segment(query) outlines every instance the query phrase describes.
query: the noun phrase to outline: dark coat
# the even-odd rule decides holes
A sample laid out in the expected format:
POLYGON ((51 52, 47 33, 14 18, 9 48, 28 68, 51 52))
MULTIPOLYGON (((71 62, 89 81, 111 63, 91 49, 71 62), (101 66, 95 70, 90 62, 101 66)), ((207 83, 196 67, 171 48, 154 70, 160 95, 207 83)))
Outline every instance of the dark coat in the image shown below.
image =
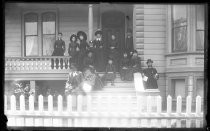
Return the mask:
POLYGON ((130 52, 134 50, 133 45, 133 37, 128 38, 127 36, 125 44, 125 49, 128 54, 130 54, 130 52))
POLYGON ((69 42, 69 46, 68 50, 69 56, 73 57, 71 58, 73 63, 75 63, 77 58, 78 52, 80 52, 75 49, 79 48, 79 44, 75 42, 71 42, 70 44, 69 42))
POLYGON ((83 60, 86 54, 87 49, 88 47, 88 43, 84 40, 82 41, 80 41, 79 48, 80 50, 78 54, 77 60, 78 70, 82 71, 83 69, 83 60))
POLYGON ((106 67, 105 80, 109 80, 114 81, 114 80, 116 77, 116 68, 114 64, 108 64, 106 67))
POLYGON ((60 40, 56 40, 54 46, 54 50, 52 56, 64 56, 65 48, 65 43, 61 38, 60 40))
POLYGON ((141 61, 140 57, 131 57, 130 64, 131 68, 133 71, 133 73, 140 72, 141 72, 141 61))
POLYGON ((121 60, 120 65, 120 76, 122 80, 132 80, 133 73, 131 69, 129 67, 129 62, 130 64, 129 58, 124 58, 124 56, 121 60), (126 69, 123 68, 126 67, 126 69))
POLYGON ((99 71, 104 71, 105 67, 105 53, 103 45, 103 43, 100 39, 100 41, 98 40, 94 40, 93 42, 95 49, 95 54, 96 62, 95 60, 96 64, 95 62, 96 70, 99 71))
POLYGON ((146 84, 147 89, 157 89, 158 87, 157 83, 157 79, 155 77, 156 72, 157 74, 157 70, 154 68, 147 68, 143 70, 144 75, 148 77, 146 84))

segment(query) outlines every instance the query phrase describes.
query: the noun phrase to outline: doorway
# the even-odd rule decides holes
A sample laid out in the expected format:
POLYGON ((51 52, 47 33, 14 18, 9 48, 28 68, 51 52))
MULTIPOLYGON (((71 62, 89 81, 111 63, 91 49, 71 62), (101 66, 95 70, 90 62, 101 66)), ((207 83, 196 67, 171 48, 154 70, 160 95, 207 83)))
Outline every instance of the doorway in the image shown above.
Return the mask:
POLYGON ((118 52, 122 53, 125 48, 125 18, 125 14, 123 12, 117 11, 107 11, 103 13, 102 14, 102 27, 103 35, 102 35, 104 43, 105 48, 108 49, 110 41, 111 41, 111 35, 114 34, 115 34, 117 42, 118 42, 118 46, 117 48, 118 52))

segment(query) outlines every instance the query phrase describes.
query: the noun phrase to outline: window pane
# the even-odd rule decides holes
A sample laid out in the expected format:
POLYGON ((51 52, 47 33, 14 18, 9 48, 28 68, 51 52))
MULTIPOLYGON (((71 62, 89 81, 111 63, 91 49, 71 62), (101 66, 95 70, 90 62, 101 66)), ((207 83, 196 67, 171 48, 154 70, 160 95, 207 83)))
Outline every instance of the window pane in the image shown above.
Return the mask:
POLYGON ((202 5, 197 5, 196 14, 197 12, 197 29, 202 30, 204 30, 204 6, 202 5))
POLYGON ((196 50, 203 50, 204 48, 204 31, 197 31, 196 34, 196 50))
POLYGON ((54 49, 53 45, 54 46, 55 39, 55 35, 43 35, 43 55, 46 56, 51 56, 53 52, 54 49))
POLYGON ((55 34, 55 19, 56 21, 55 17, 55 13, 49 12, 48 13, 44 13, 42 16, 43 28, 43 34, 55 34))
POLYGON ((203 99, 204 93, 204 80, 202 79, 197 79, 196 86, 196 97, 198 95, 202 97, 203 99))
POLYGON ((37 22, 28 22, 26 23, 25 24, 25 35, 37 35, 37 22))
POLYGON ((26 36, 26 56, 34 56, 38 55, 38 49, 37 36, 26 36))
POLYGON ((174 52, 187 51, 187 28, 185 25, 184 27, 174 28, 173 33, 174 34, 173 37, 174 41, 173 42, 173 50, 174 52))
POLYGON ((187 17, 187 9, 186 5, 174 5, 173 8, 173 20, 174 26, 177 26, 186 25, 187 17))

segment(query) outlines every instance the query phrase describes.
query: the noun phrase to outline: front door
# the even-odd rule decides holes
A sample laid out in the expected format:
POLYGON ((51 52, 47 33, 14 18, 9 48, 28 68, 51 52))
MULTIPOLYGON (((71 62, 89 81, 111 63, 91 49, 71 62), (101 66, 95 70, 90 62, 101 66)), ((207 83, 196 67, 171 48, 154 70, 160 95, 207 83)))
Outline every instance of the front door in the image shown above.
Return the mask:
POLYGON ((124 50, 125 36, 125 14, 121 12, 117 11, 107 11, 109 12, 104 12, 102 15, 102 24, 103 38, 102 38, 104 42, 106 50, 107 49, 108 49, 112 34, 115 34, 116 38, 118 42, 118 46, 117 48, 120 53, 124 50))

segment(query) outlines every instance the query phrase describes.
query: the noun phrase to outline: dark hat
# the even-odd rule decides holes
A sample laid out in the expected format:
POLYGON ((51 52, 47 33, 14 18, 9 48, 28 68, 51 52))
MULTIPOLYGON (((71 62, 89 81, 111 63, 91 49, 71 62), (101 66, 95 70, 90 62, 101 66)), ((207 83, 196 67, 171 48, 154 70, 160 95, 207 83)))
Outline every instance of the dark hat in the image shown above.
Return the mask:
POLYGON ((80 38, 81 34, 84 38, 84 40, 87 40, 87 36, 85 32, 81 31, 79 31, 77 32, 77 36, 80 40, 79 36, 80 38))
POLYGON ((154 62, 150 59, 148 59, 146 63, 148 64, 149 62, 152 63, 154 62))
POLYGON ((71 43, 72 42, 72 38, 75 37, 75 41, 77 41, 77 35, 76 34, 72 34, 70 38, 71 43))
POLYGON ((102 31, 98 29, 95 33, 95 36, 98 34, 102 35, 102 31))

